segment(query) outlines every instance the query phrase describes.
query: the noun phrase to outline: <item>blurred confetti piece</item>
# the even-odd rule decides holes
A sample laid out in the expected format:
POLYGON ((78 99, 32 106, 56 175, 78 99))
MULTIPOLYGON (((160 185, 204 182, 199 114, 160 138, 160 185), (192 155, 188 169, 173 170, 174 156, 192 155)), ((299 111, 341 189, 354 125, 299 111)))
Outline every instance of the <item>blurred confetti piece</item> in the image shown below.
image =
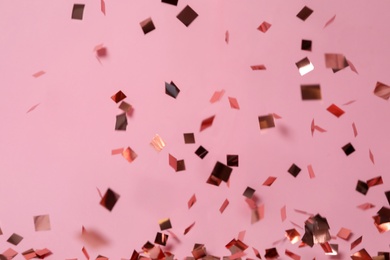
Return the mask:
POLYGON ((296 16, 303 21, 305 21, 313 12, 313 10, 306 6, 304 6, 296 16))
POLYGON ((87 259, 89 260, 90 258, 90 257, 85 247, 83 247, 82 250, 82 252, 86 258, 87 259))
POLYGON ((119 91, 112 96, 111 97, 112 100, 116 103, 118 103, 127 97, 122 91, 119 91))
POLYGON ((345 68, 349 66, 347 60, 345 56, 341 54, 330 53, 326 53, 325 56, 325 62, 326 68, 330 68, 332 69, 334 73, 345 68))
POLYGON ((350 251, 351 250, 352 250, 362 242, 362 236, 360 236, 360 237, 351 243, 350 251))
POLYGON ((208 152, 203 146, 199 146, 199 147, 195 152, 196 156, 197 154, 202 160, 208 153, 208 152))
POLYGON ((332 23, 333 23, 336 17, 336 15, 335 15, 325 23, 324 28, 325 28, 331 24, 332 23))
POLYGON ((386 100, 389 100, 390 96, 390 88, 389 86, 384 84, 384 83, 378 81, 376 84, 374 91, 374 94, 379 97, 386 100))
POLYGON ((369 188, 377 185, 383 184, 383 181, 381 176, 380 176, 367 180, 367 185, 369 188))
POLYGON ((282 207, 280 212, 281 216, 282 223, 283 222, 286 220, 287 216, 286 209, 286 205, 282 207))
POLYGON ((314 68, 313 64, 310 61, 307 57, 304 58, 299 61, 295 63, 298 69, 301 76, 303 76, 308 73, 312 71, 314 68))
POLYGON ((157 232, 154 243, 157 244, 164 246, 165 246, 169 237, 168 235, 158 232, 157 232))
POLYGON ((356 68, 353 63, 349 60, 347 60, 347 62, 352 71, 356 73, 357 74, 359 74, 356 68))
POLYGON ((352 233, 350 229, 345 228, 341 228, 337 234, 337 238, 338 237, 345 240, 349 240, 350 236, 351 238, 352 233))
POLYGON ((321 93, 321 89, 319 84, 313 84, 311 85, 301 85, 301 96, 302 100, 321 100, 322 98, 321 93))
POLYGON ((210 100, 210 103, 214 103, 220 100, 224 94, 225 93, 225 89, 224 91, 223 89, 219 91, 215 91, 212 96, 210 100))
POLYGON ((356 191, 357 191, 362 194, 365 195, 367 194, 369 188, 366 182, 364 182, 360 180, 358 180, 356 187, 356 191))
POLYGON ((374 157, 374 156, 371 150, 369 148, 369 157, 372 163, 375 164, 374 157))
POLYGON ((286 230, 285 233, 286 238, 292 243, 290 244, 294 244, 297 243, 300 239, 301 238, 299 232, 295 229, 288 229, 290 230, 286 230))
POLYGON ((277 178, 278 177, 269 176, 264 182, 262 185, 265 186, 269 186, 269 187, 274 183, 277 178))
POLYGON ((342 149, 347 156, 348 156, 354 152, 355 152, 355 149, 351 143, 349 143, 345 145, 342 148, 342 149))
POLYGON ((137 157, 137 154, 129 147, 128 147, 122 151, 122 156, 130 163, 134 161, 137 157))
POLYGON ((301 50, 310 51, 312 51, 312 42, 313 41, 309 40, 302 39, 301 44, 301 50))
POLYGON ((265 21, 263 21, 257 29, 262 32, 265 33, 268 31, 271 26, 271 24, 265 21))
POLYGON ((177 20, 178 18, 184 25, 188 27, 198 16, 198 15, 191 7, 187 5, 177 16, 177 20))
POLYGON ((363 203, 363 204, 356 206, 360 209, 363 210, 367 210, 375 207, 376 206, 370 203, 363 203))
POLYGON ((343 110, 334 104, 332 104, 327 108, 327 112, 328 111, 335 116, 339 118, 339 117, 345 113, 343 110))
POLYGON ((150 143, 153 148, 158 152, 159 152, 165 147, 165 143, 161 137, 157 134, 153 137, 153 138, 151 142, 150 143))
POLYGON ((355 123, 352 123, 353 133, 354 133, 354 137, 357 137, 358 134, 357 129, 355 123))
POLYGON ((266 70, 266 69, 265 65, 254 65, 250 66, 252 70, 266 70))
POLYGON ((270 115, 259 116, 258 119, 259 125, 261 130, 264 129, 276 127, 275 126, 274 118, 272 114, 268 114, 270 115))
POLYGON ((83 18, 83 14, 85 5, 83 4, 74 4, 73 7, 72 11, 72 15, 71 18, 73 19, 82 20, 83 18))
POLYGON ((15 233, 14 233, 8 238, 7 242, 8 242, 16 246, 23 240, 23 237, 15 233))
POLYGON ((200 131, 202 131, 206 129, 207 128, 211 127, 213 123, 215 116, 215 115, 212 116, 203 120, 201 124, 200 131))
POLYGON ((197 201, 196 196, 194 193, 189 200, 187 204, 188 205, 188 209, 190 209, 196 202, 197 201))
POLYGON ((50 219, 49 215, 37 215, 39 216, 34 216, 33 219, 34 223, 35 231, 47 231, 51 229, 50 223, 50 219))
POLYGON ((9 260, 14 258, 14 257, 19 253, 11 248, 8 248, 7 250, 2 253, 2 255, 0 255, 0 257, 1 260, 5 259, 3 260, 9 260), (3 255, 3 258, 1 258, 2 257, 3 255))
POLYGON ((105 1, 103 0, 101 0, 101 11, 105 16, 106 14, 106 10, 105 1))
POLYGON ((225 199, 225 200, 222 204, 219 210, 221 214, 223 213, 229 204, 229 200, 227 199, 225 199))
POLYGON ((243 196, 244 196, 250 199, 252 198, 255 192, 256 191, 252 188, 248 186, 245 190, 243 194, 243 196))
POLYGON ((225 34, 225 41, 228 45, 229 41, 229 31, 226 31, 225 34))
POLYGON ((357 252, 352 255, 351 254, 351 259, 354 260, 372 260, 372 258, 364 248, 362 249, 361 250, 357 252))
POLYGON ((195 223, 194 221, 193 223, 184 230, 184 235, 185 235, 194 227, 195 223))
POLYGON ((36 109, 40 104, 40 103, 37 104, 28 109, 26 113, 29 113, 36 109))
POLYGON ((238 167, 239 165, 239 156, 237 155, 227 155, 227 165, 231 167, 238 167))
POLYGON ((177 6, 178 2, 178 0, 161 0, 162 3, 170 4, 176 6, 177 6))
POLYGON ((35 78, 37 78, 45 74, 45 71, 41 71, 43 70, 39 71, 33 74, 32 76, 35 78))
POLYGON ((176 172, 185 170, 185 164, 184 160, 178 160, 173 156, 171 154, 167 155, 169 156, 169 164, 176 172))
POLYGON ((120 195, 115 192, 109 188, 108 188, 106 192, 100 202, 100 205, 106 208, 107 210, 112 211, 117 202, 120 197, 120 195))
POLYGON ((166 230, 172 228, 171 222, 169 218, 164 218, 166 219, 162 219, 158 221, 161 231, 166 230))
POLYGON ((142 30, 145 35, 150 32, 154 30, 155 28, 154 24, 151 18, 150 17, 140 22, 140 27, 141 25, 142 30))
POLYGON ((285 255, 286 255, 295 260, 300 260, 301 258, 300 256, 286 249, 285 251, 285 255))
POLYGON ((289 167, 288 171, 292 176, 297 177, 297 176, 300 172, 301 170, 297 165, 293 164, 292 164, 290 168, 289 167))
POLYGON ((184 133, 183 136, 184 136, 184 140, 185 144, 190 144, 195 143, 195 138, 194 133, 184 133))
POLYGON ((232 97, 228 97, 229 103, 230 103, 230 107, 233 109, 237 109, 238 110, 240 109, 237 99, 232 97))
POLYGON ((279 255, 276 248, 269 248, 271 249, 267 249, 265 250, 265 254, 264 256, 266 259, 271 258, 269 259, 278 258, 279 256, 279 255))
MULTIPOLYGON (((389 204, 390 206, 390 191, 386 191, 385 194, 386 197, 389 204)), ((1 234, 1 229, 0 232, 1 234)))
POLYGON ((310 179, 311 179, 315 178, 314 169, 313 171, 312 165, 308 165, 307 167, 309 174, 310 179))
POLYGON ((128 124, 127 119, 126 113, 124 113, 117 115, 116 118, 115 130, 120 131, 126 131, 127 127, 128 124))
POLYGON ((168 96, 172 96, 171 97, 176 99, 179 93, 180 93, 180 89, 176 86, 174 82, 171 81, 170 83, 165 82, 165 92, 168 96))

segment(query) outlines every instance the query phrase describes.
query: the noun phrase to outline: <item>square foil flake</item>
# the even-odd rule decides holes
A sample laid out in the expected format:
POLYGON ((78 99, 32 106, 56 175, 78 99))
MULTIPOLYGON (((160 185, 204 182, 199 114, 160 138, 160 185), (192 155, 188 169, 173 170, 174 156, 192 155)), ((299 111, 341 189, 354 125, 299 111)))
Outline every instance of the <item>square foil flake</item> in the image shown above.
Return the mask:
POLYGON ((100 205, 106 208, 107 210, 112 211, 112 210, 116 204, 120 196, 120 195, 115 192, 109 188, 108 188, 106 192, 100 202, 100 205))
POLYGON ((313 12, 313 10, 306 6, 304 6, 296 16, 303 21, 305 21, 313 12))
POLYGON ((312 51, 312 42, 313 41, 309 40, 302 39, 301 44, 301 50, 310 51, 312 51))
POLYGON ((359 179, 356 187, 356 191, 357 191, 362 194, 365 195, 366 195, 369 189, 369 187, 366 182, 364 182, 360 180, 359 179))
POLYGON ((313 84, 309 85, 301 85, 301 94, 302 100, 321 100, 322 98, 320 85, 318 84, 313 84))
POLYGON ((227 165, 231 167, 238 167, 239 165, 239 156, 237 155, 227 155, 227 165))
POLYGON ((301 170, 302 169, 297 166, 298 165, 292 164, 290 168, 289 167, 288 171, 292 176, 297 177, 298 173, 299 174, 301 170))
POLYGON ((276 127, 275 126, 274 118, 272 114, 268 114, 270 115, 259 116, 258 119, 259 125, 261 130, 264 129, 276 127))
POLYGON ((16 246, 23 240, 23 237, 15 233, 14 233, 8 238, 7 242, 8 242, 16 246))
POLYGON ((165 92, 168 96, 172 96, 171 97, 176 99, 180 92, 180 89, 176 86, 174 82, 171 81, 170 83, 165 82, 165 92))
POLYGON ((345 145, 342 148, 342 149, 347 156, 348 156, 354 152, 355 152, 355 149, 351 143, 349 143, 345 145))
POLYGON ((271 24, 265 21, 263 21, 257 29, 262 32, 265 33, 268 31, 271 26, 271 24))
POLYGON ((327 108, 327 112, 328 111, 338 118, 345 113, 343 110, 334 104, 332 104, 327 108))
POLYGON ((196 156, 197 154, 202 160, 208 153, 208 152, 203 146, 199 146, 199 147, 195 152, 196 156))
POLYGON ((177 16, 177 20, 178 18, 184 25, 188 27, 198 16, 198 15, 191 7, 187 5, 177 16))
POLYGON ((301 76, 303 76, 308 73, 314 70, 314 66, 307 57, 304 58, 299 61, 295 63, 298 69, 301 76))
POLYGON ((383 83, 378 81, 374 90, 374 94, 379 97, 385 100, 389 100, 390 96, 390 86, 387 85, 383 83))
POLYGON ((184 133, 183 136, 184 136, 184 140, 185 144, 190 144, 195 143, 195 138, 194 133, 184 133))
POLYGON ((85 5, 83 4, 74 4, 73 7, 72 11, 72 15, 71 17, 72 19, 81 20, 83 19, 83 14, 85 5))
POLYGON ((155 28, 154 24, 151 18, 150 17, 146 19, 141 22, 140 23, 141 29, 142 27, 143 32, 145 35, 150 32, 154 30, 155 28))
POLYGON ((158 221, 161 231, 169 229, 173 228, 172 227, 172 226, 171 222, 169 218, 167 218, 159 220, 159 223, 158 221))

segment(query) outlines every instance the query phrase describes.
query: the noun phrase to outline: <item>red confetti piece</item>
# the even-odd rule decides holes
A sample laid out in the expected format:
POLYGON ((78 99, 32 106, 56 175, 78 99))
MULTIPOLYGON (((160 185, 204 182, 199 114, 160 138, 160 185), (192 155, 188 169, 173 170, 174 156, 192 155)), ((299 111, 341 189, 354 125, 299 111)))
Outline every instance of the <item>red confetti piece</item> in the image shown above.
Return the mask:
POLYGON ((331 24, 332 23, 333 23, 336 17, 336 15, 335 15, 325 23, 324 28, 325 28, 331 24))
POLYGON ((358 134, 357 129, 355 123, 352 123, 353 133, 354 133, 354 137, 357 137, 358 134))
POLYGON ((231 108, 239 110, 240 109, 237 99, 232 97, 228 97, 228 98, 230 105, 231 108))
POLYGON ((45 74, 45 71, 41 71, 43 70, 39 71, 33 74, 32 76, 35 78, 37 78, 45 74))
POLYGON ((310 179, 315 178, 314 169, 313 171, 312 165, 308 165, 307 167, 309 174, 310 179))
POLYGON ((229 204, 229 203, 228 199, 225 199, 225 200, 221 206, 219 210, 221 214, 223 213, 229 204))
POLYGON ((372 163, 375 164, 374 157, 374 156, 371 150, 369 148, 369 157, 372 163))
POLYGON ((281 219, 283 223, 286 219, 287 217, 286 209, 286 206, 284 206, 281 208, 281 214, 280 212, 281 215, 281 219))
POLYGON ((211 117, 204 119, 201 124, 200 131, 202 131, 212 126, 215 116, 211 116, 211 117))

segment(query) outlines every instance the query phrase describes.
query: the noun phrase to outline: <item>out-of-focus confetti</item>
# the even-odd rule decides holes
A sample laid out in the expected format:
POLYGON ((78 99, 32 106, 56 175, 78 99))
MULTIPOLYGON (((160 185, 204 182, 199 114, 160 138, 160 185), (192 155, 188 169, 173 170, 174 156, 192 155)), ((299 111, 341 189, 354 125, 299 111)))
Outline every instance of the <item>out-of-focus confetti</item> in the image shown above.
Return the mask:
POLYGON ((320 244, 328 242, 331 238, 329 231, 330 228, 326 219, 317 214, 317 215, 309 217, 310 218, 305 221, 305 233, 303 237, 302 238, 302 242, 303 242, 311 247, 315 244, 320 244))
POLYGON ((355 123, 352 123, 353 133, 354 133, 354 137, 357 137, 358 133, 355 123))
POLYGON ((257 29, 262 32, 264 33, 268 31, 271 26, 271 24, 265 21, 263 21, 257 29))
POLYGON ((89 260, 90 258, 89 254, 84 246, 82 249, 82 252, 86 258, 87 259, 89 260))
POLYGON ((173 98, 175 98, 176 99, 180 92, 180 89, 176 86, 174 82, 171 81, 170 83, 165 82, 165 93, 173 98))
POLYGON ((191 7, 187 5, 177 16, 177 17, 184 25, 188 27, 198 16, 198 15, 191 7))
POLYGON ((28 109, 26 113, 29 113, 36 109, 40 104, 40 103, 37 104, 28 109))
POLYGON ((229 204, 229 200, 227 199, 225 199, 221 206, 219 210, 221 214, 223 213, 229 204))
POLYGON ((255 192, 255 189, 252 188, 248 186, 245 190, 243 194, 243 196, 244 196, 250 199, 251 198, 252 198, 255 192))
POLYGON ((153 137, 153 138, 151 142, 150 143, 153 148, 158 152, 159 152, 165 147, 165 143, 161 137, 157 134, 153 137))
POLYGON ((302 39, 301 44, 301 50, 310 51, 312 51, 312 42, 313 41, 309 40, 302 39))
POLYGON ((390 208, 382 207, 377 213, 377 215, 373 217, 374 221, 374 224, 379 232, 379 233, 383 233, 389 231, 390 229, 390 208))
POLYGON ((50 222, 50 220, 49 215, 37 215, 39 216, 34 216, 33 219, 34 223, 35 231, 46 231, 51 229, 50 222))
POLYGON ((276 127, 275 126, 274 118, 272 114, 268 114, 270 115, 259 116, 258 118, 259 124, 261 130, 264 129, 276 127))
POLYGON ((364 248, 362 249, 361 250, 357 252, 352 255, 351 254, 351 259, 354 260, 372 260, 372 258, 364 248))
POLYGON ((313 10, 306 6, 304 6, 296 16, 303 21, 305 21, 313 12, 313 10))
POLYGON ((167 241, 169 236, 165 234, 158 232, 157 232, 154 243, 164 246, 166 245, 167 241))
POLYGON ((369 188, 377 185, 383 184, 383 180, 381 176, 379 176, 374 178, 373 178, 366 181, 367 185, 369 188))
POLYGON ((290 168, 289 167, 288 171, 292 176, 297 177, 297 176, 300 172, 301 170, 297 165, 293 164, 292 164, 290 168))
POLYGON ((301 85, 301 94, 302 100, 321 100, 322 98, 320 85, 318 84, 314 84, 310 85, 301 85))
POLYGON ((390 86, 387 85, 383 83, 378 81, 376 84, 374 91, 374 94, 379 97, 386 100, 389 100, 390 96, 390 86))
POLYGON ((345 113, 343 110, 334 104, 332 104, 327 108, 327 112, 328 111, 335 116, 339 118, 339 117, 345 113))
POLYGON ((362 194, 365 195, 367 194, 369 188, 366 182, 364 182, 360 180, 358 180, 356 187, 356 191, 357 191, 362 194))
POLYGON ((240 109, 237 99, 233 97, 228 97, 228 98, 230 105, 231 108, 239 110, 240 109))
POLYGON ((220 100, 224 94, 225 93, 225 89, 224 91, 223 89, 219 91, 215 91, 212 96, 210 100, 210 103, 214 103, 220 100))
POLYGON ((356 239, 356 240, 351 243, 350 250, 352 250, 362 242, 362 238, 363 238, 361 235, 360 237, 356 239))
POLYGON ((118 103, 127 97, 122 91, 119 91, 112 96, 111 97, 112 100, 116 103, 118 103))
POLYGON ((325 28, 331 24, 332 23, 333 23, 336 17, 336 15, 335 15, 325 23, 324 28, 325 28))
POLYGON ((267 259, 271 259, 280 257, 279 256, 279 255, 276 248, 270 248, 265 250, 265 255, 263 256, 267 259))
POLYGON ((129 147, 128 147, 122 151, 122 156, 130 163, 134 161, 137 157, 138 156, 135 152, 134 150, 133 150, 129 147))
POLYGON ((101 0, 101 11, 105 16, 106 14, 106 10, 105 1, 103 0, 101 0))
POLYGON ((285 251, 285 255, 286 255, 295 260, 300 260, 301 258, 300 256, 286 249, 285 251))
POLYGON ((337 234, 337 238, 338 237, 345 240, 349 240, 350 236, 351 238, 352 233, 350 229, 345 228, 341 228, 337 234))
POLYGON ((154 30, 155 28, 155 26, 151 18, 150 17, 140 22, 140 25, 144 34, 146 34, 154 30))
POLYGON ((364 203, 362 204, 357 206, 359 209, 364 210, 364 211, 375 207, 376 206, 370 203, 364 203))
POLYGON ((332 69, 334 73, 345 68, 349 66, 349 65, 345 56, 341 54, 330 53, 326 53, 325 56, 325 62, 326 68, 330 68, 332 69))
POLYGON ((197 154, 202 160, 208 153, 208 152, 203 146, 199 146, 197 150, 195 152, 196 156, 197 154))
POLYGON ((187 204, 188 205, 188 209, 190 209, 196 202, 197 201, 196 196, 194 193, 189 200, 187 204))
POLYGON ((83 18, 84 9, 85 5, 83 4, 74 4, 73 7, 72 14, 71 18, 73 19, 82 20, 83 18))
POLYGON ((231 167, 238 167, 239 165, 239 156, 237 155, 229 155, 225 156, 227 157, 227 165, 231 167))
POLYGON ((348 156, 354 152, 355 152, 355 149, 351 143, 349 143, 345 145, 342 148, 342 149, 347 156, 348 156))
POLYGON ((195 143, 195 138, 194 133, 184 133, 183 136, 184 136, 184 140, 185 144, 190 144, 195 143))
POLYGON ((158 221, 161 231, 166 230, 172 228, 172 226, 171 222, 169 218, 164 218, 166 219, 162 219, 158 221))
POLYGON ((162 3, 165 3, 170 4, 176 6, 177 6, 178 2, 178 0, 161 0, 162 3))
POLYGON ((301 76, 303 76, 308 73, 314 70, 314 66, 307 57, 304 58, 299 61, 295 63, 298 69, 301 76))
POLYGON ((100 202, 100 205, 106 208, 107 210, 112 211, 113 208, 116 204, 120 196, 120 195, 115 192, 109 188, 108 188, 106 192, 100 202))
POLYGON ((286 219, 287 217, 286 209, 286 205, 284 205, 281 209, 280 215, 281 213, 281 219, 283 223, 286 219))
POLYGON ((194 227, 195 223, 194 221, 193 223, 184 230, 184 235, 185 235, 194 227))
POLYGON ((180 171, 184 171, 185 169, 185 164, 184 160, 178 160, 173 156, 170 154, 168 155, 169 159, 168 157, 169 164, 176 172, 180 171))
POLYGON ((23 237, 15 233, 14 233, 8 238, 7 242, 8 242, 16 246, 23 240, 23 237))
POLYGON ((375 164, 374 156, 370 148, 369 151, 369 157, 372 163, 375 164))
POLYGON ((297 243, 300 239, 301 237, 299 233, 296 229, 288 229, 290 230, 286 230, 285 233, 286 238, 292 243, 290 244, 294 244, 297 243))
POLYGON ((262 185, 265 186, 270 186, 274 183, 277 178, 278 177, 269 176, 264 182, 262 185))
POLYGON ((215 116, 215 115, 212 116, 207 118, 203 120, 201 124, 200 131, 202 131, 212 126, 215 116))
POLYGON ((45 74, 45 71, 41 70, 42 71, 39 71, 33 74, 32 76, 35 78, 37 78, 45 74))

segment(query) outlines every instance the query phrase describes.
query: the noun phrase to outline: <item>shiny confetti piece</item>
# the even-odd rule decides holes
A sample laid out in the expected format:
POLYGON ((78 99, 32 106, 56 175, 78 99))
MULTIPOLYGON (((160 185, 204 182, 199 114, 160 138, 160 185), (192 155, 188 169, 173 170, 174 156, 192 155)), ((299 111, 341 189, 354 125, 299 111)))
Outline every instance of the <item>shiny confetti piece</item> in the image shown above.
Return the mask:
POLYGON ((132 110, 133 112, 133 107, 128 103, 124 101, 122 101, 119 106, 119 110, 120 109, 126 113, 127 115, 131 115, 132 110))
POLYGON ((103 0, 101 0, 101 11, 105 16, 106 14, 106 10, 105 1, 103 0))
POLYGON ((316 178, 315 177, 315 175, 312 165, 308 165, 307 167, 309 174, 310 179, 316 178))
POLYGON ((275 126, 274 118, 272 114, 268 114, 270 115, 259 116, 258 119, 259 125, 261 130, 264 129, 276 127, 275 126))
POLYGON ((202 131, 212 126, 215 116, 215 115, 212 116, 203 120, 201 124, 200 131, 202 131))
POLYGON ((230 106, 232 109, 236 109, 238 110, 240 109, 237 99, 232 97, 228 97, 229 102, 230 106))
POLYGON ((225 34, 225 41, 228 45, 229 41, 229 37, 230 39, 229 35, 230 37, 229 32, 229 31, 226 31, 225 34))
POLYGON ((159 152, 165 147, 165 143, 161 137, 157 134, 153 137, 153 138, 151 142, 150 143, 153 148, 158 152, 159 152))
POLYGON ((356 188, 356 192, 357 191, 362 194, 365 195, 367 194, 369 187, 366 182, 364 182, 360 180, 358 180, 356 188))
POLYGON ((19 253, 11 248, 8 248, 7 250, 3 252, 0 256, 0 259, 3 260, 3 259, 6 260, 12 259, 19 253), (3 256, 3 258, 1 258, 2 255, 3 256))
POLYGON ((197 201, 196 196, 194 193, 189 200, 187 204, 188 205, 188 209, 190 209, 196 202, 197 201))
POLYGON ((290 244, 293 244, 297 243, 300 239, 301 237, 299 232, 295 229, 288 229, 290 230, 286 230, 285 233, 286 238, 292 243, 290 244))
POLYGON ((366 181, 368 188, 378 185, 383 184, 383 180, 381 176, 380 176, 373 178, 366 181))
POLYGON ((372 258, 364 248, 362 249, 361 250, 357 252, 352 255, 351 254, 351 259, 354 260, 372 260, 372 258))
POLYGON ((199 146, 199 147, 195 152, 196 156, 197 154, 202 160, 208 153, 208 152, 203 146, 199 146))
POLYGON ((226 182, 229 180, 231 173, 233 169, 230 167, 218 161, 217 161, 212 171, 211 176, 215 176, 214 177, 223 181, 226 182))
POLYGON ((16 246, 23 240, 23 237, 15 233, 14 233, 8 238, 7 242, 8 242, 16 246))
POLYGON ((221 100, 221 99, 225 92, 225 90, 221 90, 219 91, 215 91, 212 96, 210 100, 210 103, 214 103, 220 100, 221 100))
POLYGON ((157 244, 164 246, 165 246, 169 237, 168 235, 158 232, 157 232, 154 243, 157 244))
POLYGON ((186 144, 190 144, 195 143, 195 138, 194 133, 185 133, 183 134, 184 138, 184 143, 186 144))
POLYGON ((127 119, 126 113, 124 113, 117 115, 116 118, 115 130, 118 131, 126 131, 127 127, 128 124, 127 119))
POLYGON ((290 168, 289 167, 288 171, 292 176, 297 177, 301 170, 297 165, 293 164, 292 164, 290 168))
POLYGON ((51 229, 50 223, 50 219, 49 215, 37 215, 39 216, 34 216, 33 219, 34 223, 35 231, 47 231, 51 229))
POLYGON ((177 20, 178 18, 184 25, 188 27, 198 16, 198 15, 191 7, 187 5, 177 16, 177 20))
POLYGON ((332 23, 333 23, 336 17, 336 15, 335 15, 325 23, 324 28, 325 28, 331 24, 332 23))
POLYGON ((154 30, 155 30, 155 26, 151 18, 150 17, 140 22, 140 27, 141 25, 142 30, 145 35, 150 32, 154 30))
POLYGON ((112 211, 117 202, 120 197, 120 195, 115 192, 109 188, 108 188, 106 192, 100 202, 100 205, 106 208, 107 210, 112 211))
POLYGON ((180 90, 175 84, 175 83, 171 81, 170 83, 165 82, 165 94, 166 94, 171 97, 176 99, 180 92, 180 90))
POLYGON ((265 65, 261 65, 263 64, 259 65, 254 65, 250 66, 252 70, 266 70, 266 69, 265 65))
POLYGON ((129 147, 125 148, 127 149, 123 149, 123 151, 121 153, 124 158, 130 163, 134 161, 137 157, 138 155, 129 147))
POLYGON ((169 218, 164 218, 166 219, 162 219, 158 221, 161 231, 168 230, 166 229, 171 229, 172 227, 171 222, 169 218))
POLYGON ((184 235, 185 235, 194 227, 195 223, 194 221, 193 223, 184 230, 184 235))
POLYGON ((206 249, 203 244, 195 244, 194 247, 193 251, 191 252, 194 258, 197 259, 203 258, 206 257, 207 254, 206 249))
POLYGON ((347 60, 345 56, 341 54, 327 53, 325 55, 325 62, 326 68, 330 68, 332 69, 334 73, 345 68, 349 66, 347 60))
POLYGON ((352 233, 350 229, 345 228, 341 228, 337 234, 337 238, 338 237, 345 240, 349 240, 350 236, 351 238, 352 233))
POLYGON ((243 195, 244 196, 250 199, 252 198, 255 192, 255 190, 253 188, 249 187, 247 187, 244 192, 243 195))
POLYGON ((349 143, 345 145, 342 147, 342 149, 347 156, 348 156, 354 152, 355 152, 355 150, 351 143, 349 143))
POLYGON ((227 166, 234 167, 238 167, 239 165, 239 156, 237 155, 227 155, 227 166))
POLYGON ((301 94, 302 100, 321 100, 322 98, 320 85, 318 84, 314 84, 310 85, 301 85, 301 94))
POLYGON ((369 157, 372 163, 375 164, 374 157, 374 156, 371 150, 369 148, 369 157))
POLYGON ((301 50, 310 51, 312 51, 312 42, 313 41, 309 40, 302 39, 301 44, 301 50))
POLYGON ((82 250, 82 252, 86 258, 87 259, 89 260, 90 258, 90 257, 85 247, 83 247, 82 250))
POLYGON ((72 11, 72 15, 71 18, 73 19, 82 20, 83 18, 84 9, 85 5, 83 4, 74 4, 73 7, 72 11))
POLYGON ((299 61, 295 63, 298 69, 301 76, 303 76, 308 73, 314 70, 314 66, 307 57, 304 58, 299 61))
POLYGON ((219 210, 221 214, 223 213, 229 204, 229 200, 227 199, 225 199, 225 200, 222 204, 219 210))
MULTIPOLYGON (((386 197, 389 204, 390 206, 390 191, 386 191, 385 194, 386 197)), ((1 234, 1 230, 0 232, 1 234)))
POLYGON ((45 71, 41 71, 43 70, 39 71, 33 74, 32 76, 35 78, 37 78, 45 74, 45 71))
POLYGON ((265 21, 263 21, 257 29, 262 32, 265 33, 268 31, 271 26, 271 24, 265 21))
POLYGON ((362 236, 360 236, 360 237, 351 243, 350 250, 352 250, 362 242, 362 236))
POLYGON ((383 83, 378 81, 376 84, 374 91, 374 94, 379 97, 386 100, 389 100, 390 96, 390 86, 387 85, 383 83))
POLYGON ((283 222, 286 220, 287 216, 286 209, 286 205, 282 207, 280 211, 281 219, 282 223, 283 222))
POLYGON ((274 183, 277 178, 278 177, 276 177, 271 176, 267 178, 262 185, 265 186, 269 186, 269 187, 274 183))
POLYGON ((271 259, 276 258, 280 257, 279 256, 279 255, 276 248, 270 248, 265 250, 265 254, 264 256, 266 259, 271 258, 271 259))
POLYGON ((357 129, 355 123, 352 123, 353 133, 354 133, 354 137, 357 137, 358 134, 357 129))
POLYGON ((370 203, 364 203, 362 204, 357 206, 359 209, 364 210, 364 211, 375 207, 376 206, 370 203))
POLYGON ((162 3, 164 3, 172 5, 177 6, 178 2, 178 0, 161 0, 162 3))
POLYGON ((327 112, 328 111, 335 116, 339 118, 339 117, 345 113, 343 110, 334 104, 332 104, 327 108, 327 112))
POLYGON ((40 103, 37 104, 28 109, 26 113, 29 113, 36 109, 40 104, 40 103))
POLYGON ((116 103, 118 103, 127 97, 122 91, 119 91, 112 96, 111 97, 112 100, 116 103))
POLYGON ((264 204, 262 204, 253 209, 252 208, 251 220, 251 224, 253 224, 263 219, 264 217, 264 211, 265 209, 264 204))
POLYGON ((301 258, 300 256, 286 249, 285 251, 285 255, 286 255, 295 260, 300 260, 301 258))

